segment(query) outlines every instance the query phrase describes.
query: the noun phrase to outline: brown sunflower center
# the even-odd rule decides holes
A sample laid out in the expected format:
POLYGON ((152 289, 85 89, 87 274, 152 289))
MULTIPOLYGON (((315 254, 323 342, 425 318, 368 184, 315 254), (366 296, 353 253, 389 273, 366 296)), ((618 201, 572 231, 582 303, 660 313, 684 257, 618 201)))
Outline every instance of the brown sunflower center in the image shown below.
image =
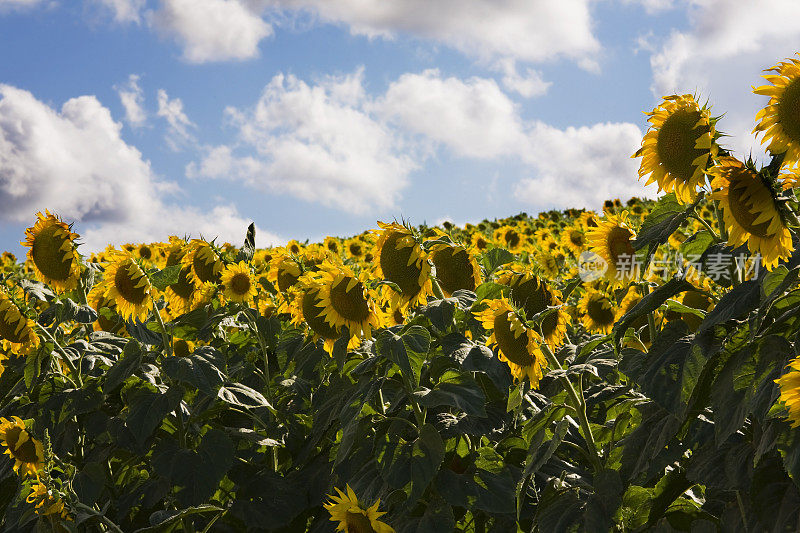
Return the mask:
POLYGON ((670 115, 663 123, 659 130, 656 145, 657 154, 661 163, 668 173, 687 184, 694 174, 695 170, 694 160, 708 151, 694 148, 698 138, 710 131, 709 126, 705 124, 695 127, 703 115, 699 110, 679 109, 670 115))
POLYGON ((51 225, 42 229, 34 238, 31 253, 34 264, 46 278, 60 281, 68 279, 70 274, 73 258, 72 254, 60 249, 69 239, 60 227, 56 225, 51 225))
POLYGON ((171 290, 182 299, 187 300, 190 298, 195 289, 195 285, 189 276, 191 270, 189 267, 185 267, 180 270, 178 280, 174 285, 170 285, 171 290))
POLYGON ((569 239, 571 243, 575 246, 580 247, 584 246, 586 241, 583 233, 577 230, 571 230, 569 234, 569 239))
POLYGON ((361 244, 357 243, 351 243, 348 247, 350 254, 355 257, 359 257, 362 255, 363 251, 361 244))
MULTIPOLYGON (((523 308, 528 319, 543 311, 549 306, 554 304, 552 292, 537 278, 532 278, 519 283, 512 288, 510 296, 513 301, 523 308)), ((555 311, 544 318, 541 324, 542 332, 545 337, 549 337, 556 331, 558 324, 558 314, 555 311)))
POLYGON ((372 527, 370 519, 366 516, 364 514, 347 511, 345 517, 345 533, 376 533, 376 530, 372 527))
POLYGON ((600 326, 608 326, 614 323, 614 314, 610 306, 610 302, 603 295, 598 297, 593 297, 589 302, 587 306, 587 313, 588 315, 594 323, 600 326))
POLYGON ((478 237, 475 241, 475 247, 479 250, 483 250, 487 248, 488 244, 486 240, 482 237, 478 237))
POLYGON ((190 356, 191 352, 190 347, 187 341, 183 339, 179 339, 174 341, 174 355, 180 357, 186 357, 190 356))
POLYGON ((277 277, 278 287, 281 292, 285 292, 297 282, 300 276, 300 271, 296 264, 288 260, 284 260, 278 267, 278 273, 277 277))
POLYGON ((632 257, 635 253, 631 243, 632 232, 626 228, 618 226, 612 229, 609 233, 607 239, 608 248, 610 252, 612 261, 616 263, 620 257, 625 256, 632 257))
POLYGON ((22 343, 26 341, 29 328, 26 323, 19 332, 16 331, 19 325, 18 319, 12 319, 11 314, 8 310, 0 316, 0 337, 16 344, 22 343))
POLYGON ((747 232, 761 238, 769 238, 775 234, 768 234, 769 222, 763 222, 754 224, 758 214, 752 212, 745 198, 748 188, 748 182, 754 183, 758 186, 763 186, 755 182, 759 178, 751 171, 746 169, 742 169, 735 175, 731 179, 728 191, 728 201, 732 216, 747 232))
POLYGON ((310 289, 305 292, 301 305, 304 319, 310 328, 318 335, 327 339, 335 339, 339 337, 338 331, 323 319, 321 308, 317 306, 320 302, 318 289, 310 289))
POLYGON ((13 426, 6 430, 5 438, 8 448, 16 459, 23 463, 34 464, 38 463, 39 459, 36 449, 35 443, 26 430, 18 426, 13 426), (27 437, 27 440, 21 444, 18 443, 21 439, 27 437), (23 438, 23 431, 25 434, 23 438))
POLYGON ((239 272, 234 275, 231 279, 230 286, 232 292, 238 295, 245 295, 250 291, 251 287, 251 282, 249 274, 239 272))
POLYGON ((381 269, 386 280, 396 283, 400 288, 405 299, 412 299, 421 289, 419 281, 421 270, 416 261, 412 261, 410 265, 408 264, 413 252, 417 248, 416 244, 397 248, 398 241, 409 236, 399 231, 393 231, 389 235, 381 248, 379 259, 381 269))
POLYGON ((448 295, 459 289, 474 291, 479 281, 476 278, 472 263, 465 249, 453 247, 446 247, 434 252, 431 259, 436 267, 436 275, 441 285, 441 287, 448 295))
POLYGON ((498 347, 505 357, 511 362, 523 367, 528 366, 534 363, 534 357, 528 352, 528 339, 527 334, 523 333, 517 338, 511 328, 511 323, 508 318, 508 312, 502 312, 494 318, 494 333, 498 347))
POLYGON ((364 298, 364 287, 359 280, 349 291, 345 290, 353 278, 346 276, 337 284, 331 288, 330 293, 331 305, 336 312, 347 320, 362 322, 369 318, 370 312, 368 301, 364 298))
POLYGON ((519 245, 520 241, 520 236, 515 230, 511 229, 506 232, 504 236, 506 244, 510 248, 515 248, 519 245))
POLYGON ((220 272, 215 271, 215 267, 217 262, 213 251, 207 248, 200 248, 194 255, 192 259, 192 267, 195 274, 201 283, 210 282, 218 283, 220 276, 220 272))
POLYGON ((141 245, 139 248, 138 252, 140 257, 147 260, 151 258, 152 256, 152 250, 149 246, 145 245, 141 245))
POLYGON ((339 250, 339 243, 335 241, 329 241, 327 244, 327 248, 332 252, 338 254, 339 250))
POLYGON ((142 274, 136 265, 131 262, 126 262, 117 268, 114 279, 115 287, 122 298, 131 303, 138 305, 143 303, 147 296, 147 282, 141 286, 137 286, 142 279, 142 274), (135 278, 131 271, 135 273, 135 278))
POLYGON ((786 86, 781 96, 777 109, 778 118, 781 127, 788 138, 794 143, 800 142, 800 78, 796 78, 786 86))

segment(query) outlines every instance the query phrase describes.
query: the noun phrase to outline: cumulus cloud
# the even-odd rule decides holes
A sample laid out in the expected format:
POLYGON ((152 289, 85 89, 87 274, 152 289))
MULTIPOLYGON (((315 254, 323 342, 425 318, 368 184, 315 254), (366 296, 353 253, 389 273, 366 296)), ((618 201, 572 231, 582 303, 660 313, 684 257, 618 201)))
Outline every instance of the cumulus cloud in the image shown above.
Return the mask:
POLYGON ((206 157, 198 164, 189 164, 186 175, 193 178, 223 178, 238 179, 255 188, 278 193, 284 193, 313 202, 361 213, 394 206, 401 190, 407 186, 409 173, 416 167, 412 157, 402 152, 401 139, 369 110, 370 104, 363 91, 362 71, 347 76, 328 78, 312 86, 293 76, 276 75, 266 87, 254 108, 244 110, 229 108, 226 112, 230 121, 238 130, 238 147, 224 146, 208 148, 206 157), (248 156, 236 156, 233 148, 244 148, 256 154, 248 156))
POLYGON ((169 35, 174 36, 182 46, 184 60, 195 63, 217 61, 250 59, 258 56, 258 46, 260 41, 273 33, 272 27, 263 20, 259 12, 251 10, 245 3, 238 0, 161 0, 161 7, 150 15, 153 24, 169 35))
POLYGON ((99 4, 111 12, 115 21, 119 23, 140 23, 141 19, 141 13, 145 6, 147 0, 92 0, 99 4))
MULTIPOLYGON (((201 230, 208 237, 217 236, 239 243, 249 221, 240 217, 231 206, 220 206, 209 212, 192 207, 169 203, 166 199, 180 192, 174 183, 160 181, 137 149, 127 144, 120 136, 121 125, 113 120, 109 111, 93 96, 83 96, 67 100, 59 112, 38 100, 29 92, 7 85, 0 85, 0 218, 15 222, 30 222, 37 211, 49 209, 78 224, 76 228, 90 250, 124 242, 163 240, 170 234, 198 234, 201 230)), ((265 240, 275 237, 267 234, 265 240)))
POLYGON ((697 92, 714 106, 714 114, 726 113, 719 127, 732 136, 723 140, 742 157, 747 156, 752 149, 755 157, 762 153, 757 141, 749 134, 755 124, 754 116, 768 99, 751 94, 751 85, 763 85, 762 70, 795 53, 800 35, 800 26, 796 22, 800 16, 800 3, 793 0, 765 0, 758 2, 740 2, 733 0, 692 0, 686 9, 690 27, 684 31, 673 31, 650 58, 653 71, 653 90, 656 96, 676 93, 697 92))
POLYGON ((553 83, 544 80, 540 71, 527 67, 524 74, 519 74, 516 62, 512 59, 506 58, 499 61, 496 68, 503 73, 502 83, 508 90, 513 91, 524 97, 529 98, 544 95, 553 83))
POLYGON ((182 146, 192 143, 194 140, 194 136, 189 130, 197 127, 188 117, 183 110, 183 104, 180 98, 170 99, 167 93, 164 89, 159 89, 157 95, 158 107, 157 116, 165 119, 168 125, 168 131, 164 139, 173 151, 179 151, 182 146))
POLYGON ((144 125, 146 121, 146 113, 143 107, 144 99, 144 95, 139 83, 140 76, 135 74, 131 74, 127 82, 123 85, 115 87, 126 114, 126 120, 130 126, 135 128, 144 125))

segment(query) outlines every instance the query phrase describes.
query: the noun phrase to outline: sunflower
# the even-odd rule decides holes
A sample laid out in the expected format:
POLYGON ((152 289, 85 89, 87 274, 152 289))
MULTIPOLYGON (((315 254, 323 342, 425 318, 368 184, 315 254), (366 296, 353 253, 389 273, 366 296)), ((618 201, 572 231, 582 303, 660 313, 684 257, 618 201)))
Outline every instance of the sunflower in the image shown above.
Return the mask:
POLYGON ((626 274, 630 277, 637 274, 633 269, 635 262, 635 252, 631 244, 636 235, 627 223, 627 212, 623 211, 620 215, 608 214, 601 220, 597 221, 598 226, 588 229, 588 240, 592 251, 606 261, 608 268, 605 275, 611 280, 620 282, 626 274), (627 267, 622 271, 618 271, 618 266, 627 267))
POLYGON ((489 242, 484 234, 477 232, 472 235, 470 241, 473 248, 480 252, 485 252, 488 248, 490 243, 489 242))
POLYGON ((793 250, 791 235, 782 218, 770 187, 761 178, 755 170, 732 157, 723 157, 714 172, 713 188, 721 188, 712 194, 712 199, 719 200, 723 211, 724 221, 729 233, 729 245, 738 246, 746 243, 752 253, 761 253, 762 263, 770 270, 781 260, 787 260, 793 250))
POLYGON ((375 265, 377 275, 379 279, 385 279, 399 285, 401 293, 391 290, 390 300, 405 306, 416 306, 426 303, 427 297, 432 294, 432 284, 430 276, 431 268, 423 251, 409 229, 397 223, 387 224, 379 221, 380 235, 374 252, 378 259, 375 265))
POLYGON ((90 291, 87 296, 89 306, 98 312, 98 319, 93 323, 93 331, 103 331, 120 334, 124 331, 124 326, 116 312, 116 306, 114 300, 107 298, 105 294, 106 288, 102 283, 97 283, 90 291), (116 315, 112 318, 107 317, 100 312, 105 306, 116 315))
POLYGON ((547 364, 539 345, 541 340, 537 334, 520 320, 513 308, 505 297, 488 301, 488 307, 475 316, 487 331, 493 331, 486 343, 497 347, 500 360, 506 363, 517 380, 521 380, 527 377, 532 387, 536 387, 543 375, 543 369, 547 364))
POLYGON ((244 303, 249 303, 256 296, 256 286, 254 282, 250 268, 243 260, 238 263, 226 266, 221 275, 221 282, 224 288, 223 294, 229 301, 244 303))
POLYGON ((171 315, 175 317, 182 315, 191 311, 194 306, 195 302, 197 284, 191 274, 192 269, 190 265, 186 265, 183 260, 186 255, 187 244, 182 240, 177 238, 173 238, 166 258, 166 267, 170 266, 181 265, 177 282, 170 285, 165 289, 165 297, 171 315))
POLYGON ((476 259, 464 246, 441 243, 433 246, 430 252, 431 259, 436 269, 436 277, 445 296, 449 297, 457 290, 461 289, 473 291, 482 283, 481 271, 476 259))
POLYGON ((593 289, 588 289, 578 304, 578 310, 581 315, 581 320, 586 329, 590 331, 605 334, 609 333, 615 322, 615 314, 611 300, 603 293, 593 289))
POLYGON ((150 298, 154 291, 145 273, 130 253, 118 252, 111 259, 111 263, 107 266, 103 282, 105 289, 105 297, 114 302, 118 312, 125 321, 136 319, 142 322, 146 321, 150 305, 150 298))
POLYGON ((779 401, 785 405, 788 410, 788 417, 791 423, 792 427, 800 426, 800 357, 794 359, 787 365, 788 371, 774 382, 779 385, 780 391, 779 401))
POLYGON ((367 279, 365 273, 357 277, 350 268, 328 262, 324 262, 320 270, 321 274, 318 279, 320 286, 318 307, 322 309, 320 316, 330 325, 337 330, 347 328, 350 334, 371 338, 373 328, 378 329, 381 325, 379 317, 374 308, 374 304, 365 286, 367 279))
POLYGON ((268 279, 282 294, 286 296, 288 292, 298 281, 302 273, 299 263, 293 258, 282 253, 278 253, 272 258, 268 275, 268 279))
POLYGON ((211 244, 203 240, 197 239, 193 239, 188 245, 186 252, 182 259, 183 264, 191 268, 189 276, 196 285, 208 282, 219 283, 222 270, 224 266, 219 254, 211 244))
POLYGON ((387 513, 378 511, 380 500, 376 501, 372 506, 366 508, 360 504, 355 494, 348 484, 346 488, 346 493, 337 488, 338 497, 329 495, 330 501, 323 506, 331 515, 330 521, 339 522, 336 530, 348 533, 394 533, 394 528, 377 519, 387 513))
POLYGON ((549 251, 542 251, 535 254, 535 260, 540 272, 550 279, 554 279, 559 276, 560 268, 560 263, 559 258, 563 259, 563 255, 559 254, 555 254, 549 251))
MULTIPOLYGON (((516 272, 512 270, 507 270, 500 273, 497 280, 501 284, 511 287, 509 298, 512 302, 524 311, 527 319, 532 319, 535 315, 544 311, 549 307, 561 306, 561 293, 556 289, 550 287, 541 279, 531 272, 516 272)), ((541 324, 541 330, 544 341, 553 346, 560 344, 566 338, 566 326, 570 319, 569 315, 560 307, 545 317, 541 324)))
POLYGON ((34 264, 34 271, 37 278, 59 292, 69 291, 77 287, 81 272, 80 267, 80 260, 75 243, 78 235, 70 231, 70 227, 48 211, 44 215, 37 213, 37 222, 25 231, 26 240, 19 243, 24 246, 31 247, 26 256, 34 264))
POLYGON ((328 236, 324 239, 323 244, 324 248, 329 251, 336 256, 340 256, 342 251, 342 244, 339 238, 328 236))
POLYGON ((332 326, 325 318, 323 308, 324 304, 321 297, 322 288, 319 279, 319 273, 305 273, 298 281, 293 300, 289 308, 292 317, 291 322, 296 325, 300 326, 305 323, 311 330, 315 340, 322 339, 324 348, 328 353, 332 353, 335 342, 341 336, 339 328, 332 326))
POLYGON ((785 153, 784 164, 792 166, 800 162, 800 104, 800 60, 793 58, 779 63, 764 72, 776 72, 762 77, 772 84, 753 88, 754 93, 770 97, 768 105, 757 113, 755 120, 759 121, 752 133, 760 132, 764 133, 762 144, 769 141, 768 149, 773 154, 785 153))
POLYGON ((3 340, 3 344, 5 348, 18 353, 26 354, 31 352, 39 346, 39 338, 34 329, 35 325, 34 321, 26 317, 20 310, 7 293, 0 291, 0 340, 3 340))
POLYGON ((194 352, 195 348, 195 344, 194 342, 179 338, 173 338, 173 354, 177 357, 188 357, 194 352))
POLYGON ((520 234, 517 228, 509 225, 505 225, 496 229, 493 233, 493 239, 502 246, 511 251, 518 251, 522 249, 525 243, 524 236, 520 234))
POLYGON ((13 468, 15 472, 22 476, 28 474, 32 476, 38 476, 38 471, 42 469, 44 460, 42 443, 32 437, 26 428, 24 421, 13 415, 10 420, 0 417, 0 441, 6 448, 4 453, 10 456, 15 462, 13 468))
POLYGON ((364 256, 366 251, 366 247, 364 241, 356 237, 346 240, 344 244, 344 248, 347 256, 359 262, 364 256))
POLYGON ((36 481, 31 487, 31 491, 26 498, 26 502, 30 504, 35 504, 35 510, 38 515, 43 516, 49 516, 56 515, 65 520, 71 520, 61 498, 53 494, 53 491, 49 490, 45 484, 40 481, 36 481))
POLYGON ((651 125, 642 142, 642 146, 632 157, 643 157, 638 172, 640 178, 650 175, 646 184, 657 183, 660 191, 674 192, 680 203, 691 203, 696 196, 697 190, 704 180, 704 173, 718 153, 718 148, 715 142, 715 123, 706 107, 700 107, 691 94, 666 96, 661 104, 648 114, 651 125))

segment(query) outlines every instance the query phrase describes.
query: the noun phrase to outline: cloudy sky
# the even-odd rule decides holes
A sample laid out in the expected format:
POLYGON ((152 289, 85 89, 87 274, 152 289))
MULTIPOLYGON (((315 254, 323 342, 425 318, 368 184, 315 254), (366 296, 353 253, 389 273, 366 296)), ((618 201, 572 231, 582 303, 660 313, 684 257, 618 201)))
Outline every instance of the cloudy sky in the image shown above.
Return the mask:
POLYGON ((800 3, 795 0, 397 0, 0 0, 0 247, 19 252, 18 243, 39 210, 50 209, 74 225, 89 250, 126 242, 162 240, 170 234, 215 237, 239 244, 250 221, 257 223, 259 247, 287 240, 350 235, 375 226, 375 221, 405 217, 415 223, 465 222, 557 208, 598 206, 607 198, 653 195, 637 181, 638 162, 630 158, 646 129, 645 115, 666 93, 696 93, 724 117, 719 126, 738 155, 759 154, 759 145, 749 133, 764 98, 750 93, 762 70, 795 53, 800 39, 800 3))

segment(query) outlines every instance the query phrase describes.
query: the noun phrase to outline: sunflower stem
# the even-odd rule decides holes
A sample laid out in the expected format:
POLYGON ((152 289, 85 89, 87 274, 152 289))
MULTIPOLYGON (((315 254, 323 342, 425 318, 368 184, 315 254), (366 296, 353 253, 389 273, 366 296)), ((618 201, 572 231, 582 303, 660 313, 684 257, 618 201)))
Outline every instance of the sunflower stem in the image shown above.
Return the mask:
POLYGON ((440 285, 435 277, 431 277, 432 287, 433 292, 437 299, 445 299, 445 297, 442 290, 440 285))
POLYGON ((172 348, 166 328, 155 300, 156 299, 151 296, 153 306, 153 310, 158 322, 160 326, 160 330, 164 347, 165 353, 168 357, 172 355, 172 348))
POLYGON ((706 229, 712 235, 716 242, 720 242, 721 238, 708 222, 700 216, 693 212, 692 217, 703 225, 706 229))
POLYGON ((56 350, 60 354, 62 359, 69 369, 71 374, 74 376, 75 380, 70 379, 75 387, 82 387, 82 381, 79 370, 75 366, 68 356, 65 351, 51 333, 43 326, 37 323, 36 324, 47 339, 52 342, 56 350))
MULTIPOLYGON (((593 466, 596 472, 600 472, 603 468, 601 459, 598 453, 587 415, 585 402, 582 389, 579 396, 566 374, 558 378, 563 384, 572 405, 577 413, 584 438, 589 448, 589 455, 593 466)), ((546 343, 541 343, 541 349, 550 366, 555 369, 563 370, 562 366, 549 347, 546 343)))
POLYGON ((719 227, 721 240, 728 244, 728 236, 727 229, 725 225, 723 215, 719 205, 719 201, 715 199, 714 203, 714 207, 715 213, 719 227))

